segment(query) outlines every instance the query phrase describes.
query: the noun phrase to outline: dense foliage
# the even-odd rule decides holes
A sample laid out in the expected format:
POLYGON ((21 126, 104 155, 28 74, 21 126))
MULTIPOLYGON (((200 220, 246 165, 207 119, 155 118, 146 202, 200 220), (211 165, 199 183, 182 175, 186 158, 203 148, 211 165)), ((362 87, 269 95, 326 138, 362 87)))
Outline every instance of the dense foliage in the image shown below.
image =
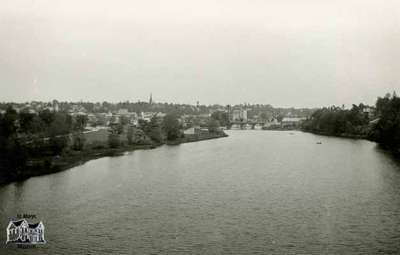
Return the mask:
POLYGON ((303 129, 306 131, 330 135, 351 136, 367 138, 375 141, 384 147, 400 152, 400 99, 394 92, 393 95, 387 94, 384 98, 378 97, 373 113, 364 110, 371 108, 362 104, 354 106, 349 110, 337 107, 323 108, 314 112, 308 120, 303 123, 303 129))
POLYGON ((376 105, 376 110, 379 117, 379 120, 373 130, 371 136, 371 138, 379 143, 384 146, 395 150, 399 153, 400 145, 400 99, 394 92, 391 98, 389 94, 382 98, 378 98, 376 105))
POLYGON ((362 104, 358 105, 353 105, 352 109, 348 110, 338 107, 333 106, 328 108, 323 108, 318 110, 314 112, 311 116, 303 125, 303 129, 307 131, 324 134, 331 135, 340 135, 344 134, 353 135, 361 135, 359 136, 367 135, 369 131, 368 127, 369 119, 369 115, 363 110, 367 108, 362 104))
POLYGON ((146 145, 152 146, 168 142, 178 142, 185 138, 183 132, 183 127, 179 119, 179 111, 171 112, 163 117, 156 114, 148 121, 140 119, 137 126, 133 126, 130 120, 125 115, 113 115, 108 123, 109 127, 106 131, 102 129, 84 133, 88 120, 87 114, 80 114, 70 115, 66 111, 42 110, 37 113, 31 112, 27 109, 19 109, 18 113, 11 104, 4 113, 0 115, 0 183, 6 180, 14 180, 20 177, 29 176, 37 170, 44 172, 43 169, 55 169, 64 164, 68 164, 68 160, 77 162, 86 155, 99 155, 101 150, 106 153, 120 150, 127 146, 146 145))
MULTIPOLYGON (((227 112, 220 111, 216 111, 211 114, 211 118, 217 121, 218 121, 218 125, 219 125, 227 127, 231 124, 230 123, 229 116, 227 112)), ((264 114, 266 115, 265 112, 264 114)), ((212 121, 211 124, 213 123, 212 121)))
POLYGON ((18 114, 12 107, 8 107, 5 113, 0 116, 0 174, 2 178, 12 178, 18 175, 25 168, 28 158, 53 156, 58 155, 66 148, 69 138, 69 134, 74 133, 78 140, 73 147, 79 149, 84 140, 78 135, 85 124, 85 118, 81 118, 73 119, 69 114, 62 112, 51 112, 47 110, 43 110, 37 114, 22 111, 18 114))
POLYGON ((182 135, 181 129, 182 129, 181 125, 178 120, 178 118, 176 114, 168 114, 164 117, 162 125, 163 126, 163 130, 168 141, 169 140, 175 140, 183 136, 182 135))

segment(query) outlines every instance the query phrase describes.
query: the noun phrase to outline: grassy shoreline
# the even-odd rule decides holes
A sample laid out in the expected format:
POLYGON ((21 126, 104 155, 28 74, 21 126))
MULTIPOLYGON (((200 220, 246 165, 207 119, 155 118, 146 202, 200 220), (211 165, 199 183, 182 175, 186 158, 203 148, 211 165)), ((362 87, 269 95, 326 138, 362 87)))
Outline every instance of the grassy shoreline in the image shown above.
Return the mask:
POLYGON ((371 141, 368 137, 367 135, 361 135, 345 133, 337 134, 331 134, 326 132, 314 131, 313 131, 302 129, 299 130, 308 133, 310 133, 324 136, 335 137, 345 138, 356 139, 360 139, 367 140, 371 141))
POLYGON ((152 149, 156 148, 165 144, 168 145, 178 145, 183 143, 187 143, 227 137, 228 135, 224 133, 219 133, 215 134, 211 134, 194 136, 189 136, 173 141, 167 141, 163 143, 156 143, 141 145, 122 145, 117 148, 88 149, 80 151, 71 151, 56 157, 43 157, 30 159, 30 164, 22 171, 17 171, 16 175, 13 177, 5 179, 0 179, 0 185, 5 185, 14 182, 23 181, 31 177, 39 176, 56 173, 62 171, 81 165, 91 160, 98 159, 98 158, 120 156, 129 151, 152 149))

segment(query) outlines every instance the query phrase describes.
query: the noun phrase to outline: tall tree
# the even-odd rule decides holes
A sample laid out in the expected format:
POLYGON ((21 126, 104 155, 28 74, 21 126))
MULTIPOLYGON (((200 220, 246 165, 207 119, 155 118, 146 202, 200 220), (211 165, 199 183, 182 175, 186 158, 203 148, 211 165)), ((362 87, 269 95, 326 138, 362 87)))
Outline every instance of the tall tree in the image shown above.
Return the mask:
POLYGON ((181 137, 181 126, 178 120, 178 118, 176 114, 168 114, 164 117, 163 122, 163 129, 165 133, 168 140, 175 140, 180 137, 181 137))
POLYGON ((211 133, 215 133, 219 131, 219 129, 218 129, 220 125, 219 124, 218 120, 216 120, 212 118, 210 118, 207 125, 208 129, 209 132, 211 133))

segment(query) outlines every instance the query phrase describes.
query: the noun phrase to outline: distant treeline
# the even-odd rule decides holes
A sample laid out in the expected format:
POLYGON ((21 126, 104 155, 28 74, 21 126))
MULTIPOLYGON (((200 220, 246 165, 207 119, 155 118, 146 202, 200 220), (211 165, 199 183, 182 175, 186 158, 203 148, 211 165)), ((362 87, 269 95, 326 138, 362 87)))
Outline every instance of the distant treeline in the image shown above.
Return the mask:
MULTIPOLYGON (((153 112, 174 113, 180 115, 189 114, 187 115, 208 114, 223 109, 246 109, 248 118, 253 118, 253 116, 263 114, 268 118, 272 117, 289 115, 301 117, 307 117, 317 109, 303 108, 280 108, 274 107, 268 104, 248 104, 226 105, 220 105, 216 104, 212 105, 200 105, 163 103, 133 102, 128 101, 115 103, 105 102, 99 102, 95 103, 91 102, 65 102, 53 100, 52 102, 42 102, 36 101, 30 102, 31 105, 52 106, 56 103, 59 107, 59 111, 68 111, 72 110, 74 106, 82 106, 87 112, 91 113, 114 112, 120 109, 126 109, 130 112, 134 112, 138 113, 145 112, 153 112)), ((4 110, 11 104, 23 108, 27 103, 14 103, 0 102, 0 110, 4 110)))
POLYGON ((331 135, 340 135, 345 134, 360 135, 364 136, 368 134, 368 124, 370 120, 368 114, 364 112, 365 106, 362 104, 358 105, 353 105, 351 109, 349 110, 334 106, 320 109, 316 111, 312 114, 310 118, 303 123, 303 129, 307 131, 324 134, 331 135))
POLYGON ((362 104, 358 105, 353 105, 351 109, 345 109, 338 107, 323 108, 314 112, 308 120, 303 123, 303 130, 321 134, 337 136, 360 137, 369 139, 377 142, 384 147, 399 152, 400 146, 400 99, 395 92, 392 95, 388 94, 383 98, 379 97, 374 108, 371 108, 362 104))

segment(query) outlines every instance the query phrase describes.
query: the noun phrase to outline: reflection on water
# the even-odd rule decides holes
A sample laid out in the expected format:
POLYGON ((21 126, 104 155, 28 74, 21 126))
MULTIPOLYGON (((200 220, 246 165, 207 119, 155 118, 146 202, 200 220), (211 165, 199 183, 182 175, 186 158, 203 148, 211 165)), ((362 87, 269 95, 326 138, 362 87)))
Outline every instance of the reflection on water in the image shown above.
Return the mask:
POLYGON ((299 254, 394 253, 400 251, 400 165, 369 141, 324 137, 298 132, 291 135, 287 132, 259 131, 229 131, 230 137, 226 138, 176 146, 165 146, 152 150, 130 152, 120 157, 102 158, 60 173, 33 178, 21 183, 14 183, 0 188, 0 227, 4 232, 9 218, 19 213, 35 214, 45 223, 47 244, 33 249, 23 250, 5 244, 5 235, 0 235, 0 254, 108 254, 186 254, 191 253, 200 254, 295 253, 299 254))

